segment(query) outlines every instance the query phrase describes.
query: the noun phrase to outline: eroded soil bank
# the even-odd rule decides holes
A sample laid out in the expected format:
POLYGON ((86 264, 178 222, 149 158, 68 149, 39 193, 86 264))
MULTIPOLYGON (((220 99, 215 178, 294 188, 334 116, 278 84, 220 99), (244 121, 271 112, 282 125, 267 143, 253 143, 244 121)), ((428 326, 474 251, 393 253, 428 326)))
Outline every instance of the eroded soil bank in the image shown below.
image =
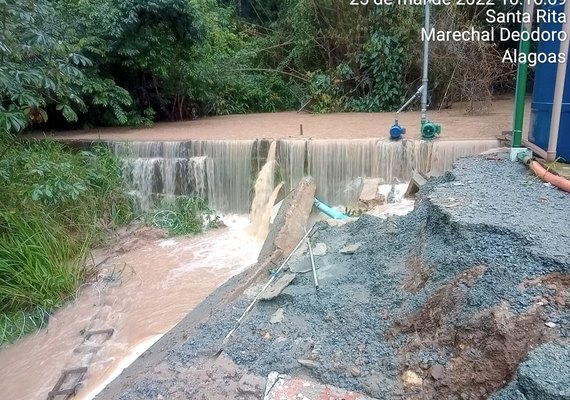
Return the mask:
MULTIPOLYGON (((267 374, 274 371, 338 386, 381 399, 485 399, 502 389, 515 377, 517 367, 534 347, 547 342, 568 343, 570 335, 570 231, 567 215, 570 205, 570 196, 538 181, 521 165, 494 156, 460 160, 445 177, 431 180, 423 187, 414 212, 385 220, 367 215, 345 225, 334 227, 319 221, 313 241, 319 250, 315 257, 321 289, 314 289, 312 274, 298 273, 292 283, 275 299, 258 303, 218 356, 223 340, 270 274, 262 274, 259 284, 243 290, 250 270, 226 283, 99 395, 98 399, 260 399, 267 374), (340 252, 348 245, 356 245, 349 251, 340 252)), ((300 252, 290 263, 291 269, 304 271, 308 256, 300 252)))

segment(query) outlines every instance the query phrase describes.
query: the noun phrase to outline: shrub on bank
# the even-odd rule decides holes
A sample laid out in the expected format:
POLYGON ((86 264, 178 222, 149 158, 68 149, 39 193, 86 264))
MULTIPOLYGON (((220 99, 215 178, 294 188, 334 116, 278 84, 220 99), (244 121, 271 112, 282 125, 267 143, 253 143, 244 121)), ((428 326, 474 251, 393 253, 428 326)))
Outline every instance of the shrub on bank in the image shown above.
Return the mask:
POLYGON ((130 201, 121 188, 121 167, 118 160, 105 148, 97 147, 91 152, 70 152, 61 144, 51 141, 21 143, 8 139, 0 142, 0 343, 12 340, 34 328, 43 326, 49 312, 63 305, 77 290, 86 277, 84 262, 90 247, 103 244, 108 236, 108 228, 128 223, 133 219, 130 201))

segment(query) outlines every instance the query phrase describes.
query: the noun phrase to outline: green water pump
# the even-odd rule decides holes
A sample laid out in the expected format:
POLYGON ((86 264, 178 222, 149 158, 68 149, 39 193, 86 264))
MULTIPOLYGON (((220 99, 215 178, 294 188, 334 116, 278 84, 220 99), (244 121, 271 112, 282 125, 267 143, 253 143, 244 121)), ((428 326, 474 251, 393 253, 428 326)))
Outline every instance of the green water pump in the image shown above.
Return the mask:
POLYGON ((424 120, 421 124, 421 135, 422 139, 428 140, 435 139, 441 132, 441 125, 439 124, 434 123, 428 120, 424 120))

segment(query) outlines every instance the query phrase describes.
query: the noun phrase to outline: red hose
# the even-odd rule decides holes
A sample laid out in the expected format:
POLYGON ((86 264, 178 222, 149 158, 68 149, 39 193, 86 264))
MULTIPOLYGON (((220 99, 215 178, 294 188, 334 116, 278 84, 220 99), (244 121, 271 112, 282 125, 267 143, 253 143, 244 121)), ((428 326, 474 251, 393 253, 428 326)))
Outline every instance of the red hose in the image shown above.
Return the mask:
POLYGON ((570 180, 566 179, 565 178, 547 171, 541 164, 536 161, 531 161, 529 165, 534 174, 544 181, 550 183, 560 189, 566 192, 570 193, 570 180))

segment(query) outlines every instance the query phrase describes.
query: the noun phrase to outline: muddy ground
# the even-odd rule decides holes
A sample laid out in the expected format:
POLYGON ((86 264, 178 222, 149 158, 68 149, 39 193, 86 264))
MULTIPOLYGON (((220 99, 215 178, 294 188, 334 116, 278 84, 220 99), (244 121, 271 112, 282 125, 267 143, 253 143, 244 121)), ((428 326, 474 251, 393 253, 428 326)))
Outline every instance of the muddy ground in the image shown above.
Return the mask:
MULTIPOLYGON (((312 274, 298 273, 292 283, 275 299, 259 303, 246 318, 219 355, 223 339, 266 280, 269 272, 251 287, 251 270, 225 284, 104 391, 98 399, 260 399, 266 376, 272 371, 304 377, 352 390, 380 399, 485 399, 507 386, 497 399, 526 398, 513 384, 518 366, 532 349, 545 342, 568 343, 570 339, 570 230, 568 223, 570 196, 538 181, 521 165, 492 156, 460 160, 445 177, 430 180, 422 189, 414 213, 384 220, 367 215, 345 225, 333 227, 319 221, 313 243, 324 243, 315 257, 321 289, 314 289, 312 274), (358 248, 351 254, 341 254, 342 249, 355 243, 358 248)), ((291 261, 291 269, 303 269, 308 259, 301 253, 291 261)), ((548 379, 556 370, 545 370, 540 379, 548 379)))

